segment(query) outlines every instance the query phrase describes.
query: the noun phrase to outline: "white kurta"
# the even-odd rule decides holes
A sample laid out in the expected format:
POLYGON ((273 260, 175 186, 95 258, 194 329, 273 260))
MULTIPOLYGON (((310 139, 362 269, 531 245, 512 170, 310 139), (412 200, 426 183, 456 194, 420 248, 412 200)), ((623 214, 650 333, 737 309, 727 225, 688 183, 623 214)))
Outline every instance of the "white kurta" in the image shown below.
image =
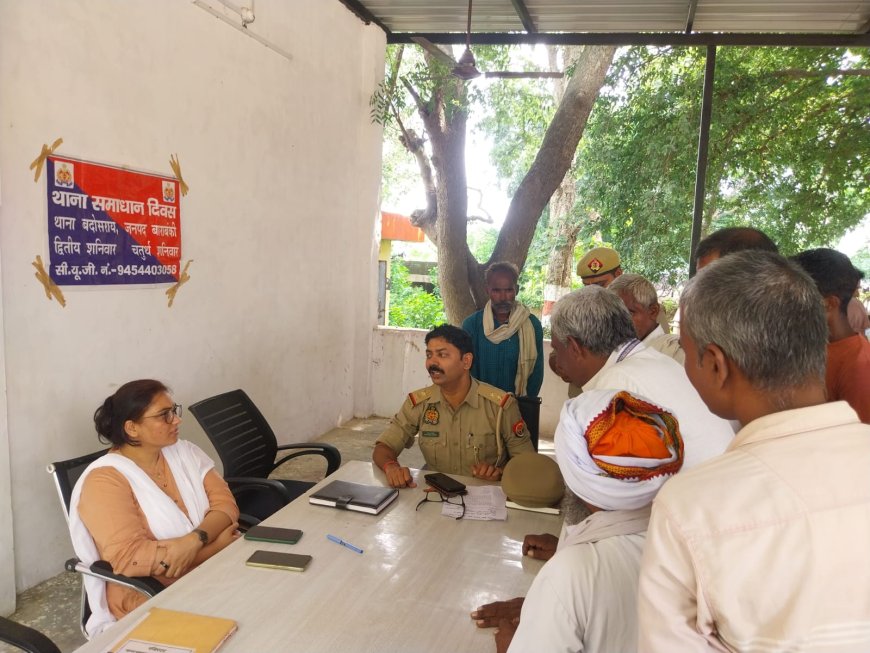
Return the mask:
POLYGON ((678 335, 665 333, 660 324, 641 341, 647 348, 655 350, 673 359, 682 366, 685 360, 685 353, 680 344, 678 335))
POLYGON ((610 537, 598 542, 577 544, 561 548, 542 568, 535 578, 523 604, 520 623, 509 648, 509 653, 575 653, 583 650, 598 653, 631 653, 636 650, 637 638, 636 596, 640 562, 645 536, 640 533, 610 537))

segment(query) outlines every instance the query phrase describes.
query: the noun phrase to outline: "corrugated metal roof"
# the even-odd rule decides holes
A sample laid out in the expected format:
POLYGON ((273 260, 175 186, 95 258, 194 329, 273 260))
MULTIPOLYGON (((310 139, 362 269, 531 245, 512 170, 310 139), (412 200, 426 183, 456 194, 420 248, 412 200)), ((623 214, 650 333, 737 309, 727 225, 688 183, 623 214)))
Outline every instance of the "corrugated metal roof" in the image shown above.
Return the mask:
MULTIPOLYGON (((814 34, 867 35, 870 30, 870 0, 473 0, 472 33, 527 33, 521 18, 522 8, 526 9, 533 26, 532 32, 549 33, 596 34, 665 32, 685 35, 689 26, 693 34, 731 33, 740 34, 814 34)), ((379 23, 393 38, 408 33, 430 35, 465 32, 468 6, 467 0, 339 0, 364 19, 379 23)))

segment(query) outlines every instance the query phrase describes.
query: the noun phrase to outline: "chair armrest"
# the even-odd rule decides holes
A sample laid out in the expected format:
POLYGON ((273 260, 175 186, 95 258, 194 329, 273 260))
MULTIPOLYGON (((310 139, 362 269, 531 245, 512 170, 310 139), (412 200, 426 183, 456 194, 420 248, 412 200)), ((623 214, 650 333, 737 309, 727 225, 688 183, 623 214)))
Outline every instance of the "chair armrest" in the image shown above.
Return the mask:
POLYGON ((64 563, 67 570, 121 585, 135 590, 151 598, 164 589, 163 585, 154 578, 149 576, 139 577, 131 577, 114 573, 110 563, 99 559, 89 566, 84 563, 77 558, 71 558, 64 563))
POLYGON ((239 530, 243 533, 247 532, 251 527, 255 526, 261 522, 261 520, 253 516, 242 513, 239 517, 238 524, 239 522, 239 530))
POLYGON ((5 642, 11 644, 21 650, 33 653, 61 653, 60 649, 46 636, 36 630, 31 628, 4 618, 0 617, 0 642, 5 642))
POLYGON ((273 495, 276 500, 285 505, 294 499, 285 485, 278 480, 255 477, 228 477, 224 479, 235 496, 239 492, 258 491, 273 495))
POLYGON ((288 460, 297 457, 305 455, 319 455, 324 457, 327 462, 327 470, 325 475, 328 476, 337 470, 341 464, 341 456, 339 450, 331 444, 323 443, 308 442, 306 443, 294 443, 277 446, 277 451, 294 450, 301 450, 284 457, 278 460, 272 467, 273 470, 288 460))

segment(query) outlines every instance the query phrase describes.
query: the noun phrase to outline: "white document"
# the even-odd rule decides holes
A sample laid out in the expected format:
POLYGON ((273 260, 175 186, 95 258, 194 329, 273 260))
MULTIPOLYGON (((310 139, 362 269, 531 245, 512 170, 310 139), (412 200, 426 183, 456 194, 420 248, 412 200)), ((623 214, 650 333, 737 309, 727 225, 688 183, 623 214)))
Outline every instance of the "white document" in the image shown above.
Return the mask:
POLYGON ((155 643, 136 640, 128 640, 122 648, 118 650, 118 653, 195 653, 194 649, 173 647, 155 643))
MULTIPOLYGON (((463 497, 465 505, 465 513, 462 519, 483 520, 507 520, 506 496, 499 485, 487 485, 485 486, 470 486, 466 488, 468 493, 463 497)), ((462 514, 462 506, 458 502, 458 497, 452 497, 450 503, 446 502, 442 503, 442 515, 457 518, 462 514)))

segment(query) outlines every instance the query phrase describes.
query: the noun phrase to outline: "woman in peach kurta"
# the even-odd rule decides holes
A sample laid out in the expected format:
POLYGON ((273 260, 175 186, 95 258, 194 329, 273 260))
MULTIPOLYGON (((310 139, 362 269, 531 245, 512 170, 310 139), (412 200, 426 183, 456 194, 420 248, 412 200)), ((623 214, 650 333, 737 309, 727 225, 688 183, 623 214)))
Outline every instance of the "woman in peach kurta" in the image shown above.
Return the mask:
MULTIPOLYGON (((177 439, 181 407, 174 403, 166 387, 158 381, 140 380, 125 384, 95 412, 95 425, 101 440, 110 442, 114 448, 85 471, 74 495, 72 509, 87 529, 101 559, 108 561, 115 572, 129 576, 152 576, 165 585, 170 584, 206 559, 224 548, 238 537, 238 509, 229 488, 213 467, 212 461, 194 444, 177 439), (174 525, 176 536, 159 539, 153 531, 166 532, 164 519, 174 525)), ((146 600, 145 595, 109 582, 105 588, 108 608, 114 618, 119 618, 146 600)))

